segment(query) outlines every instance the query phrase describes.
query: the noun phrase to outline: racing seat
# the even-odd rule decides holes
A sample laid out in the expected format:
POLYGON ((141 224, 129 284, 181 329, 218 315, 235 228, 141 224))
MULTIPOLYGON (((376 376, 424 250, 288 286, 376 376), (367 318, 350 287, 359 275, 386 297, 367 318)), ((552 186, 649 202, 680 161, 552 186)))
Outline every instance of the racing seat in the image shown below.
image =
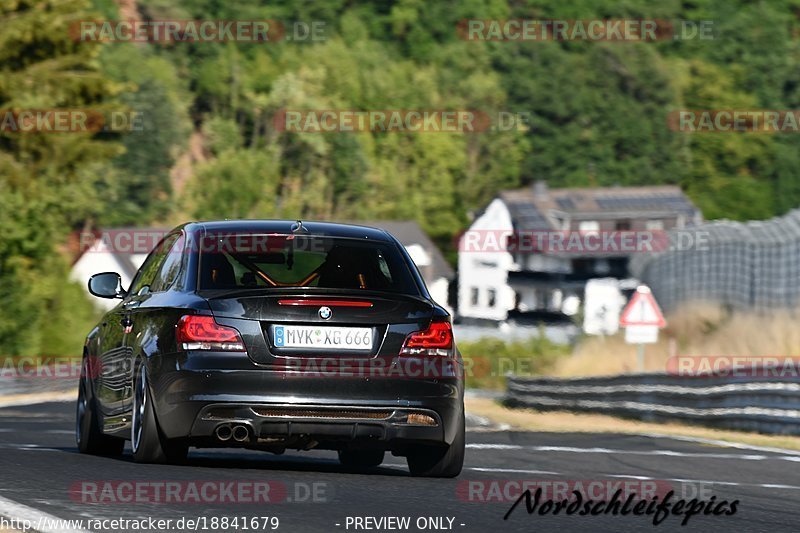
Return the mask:
POLYGON ((237 287, 234 270, 224 253, 212 252, 206 256, 206 260, 202 266, 201 273, 202 287, 209 289, 231 289, 237 287))
POLYGON ((379 271, 374 251, 358 247, 336 246, 330 250, 320 270, 318 287, 346 289, 367 289, 380 290, 386 288, 388 281, 379 271))

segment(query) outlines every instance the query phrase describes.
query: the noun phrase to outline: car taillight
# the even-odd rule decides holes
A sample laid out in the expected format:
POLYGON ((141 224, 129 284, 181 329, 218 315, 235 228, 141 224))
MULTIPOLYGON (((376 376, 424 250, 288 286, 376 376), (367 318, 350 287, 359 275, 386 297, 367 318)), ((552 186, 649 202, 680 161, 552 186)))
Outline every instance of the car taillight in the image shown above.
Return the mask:
POLYGON ((176 336, 177 343, 184 350, 209 350, 232 351, 245 351, 244 344, 238 331, 234 328, 217 324, 212 316, 204 315, 185 315, 178 321, 176 336))
POLYGON ((453 341, 452 328, 449 321, 433 321, 426 330, 414 332, 407 336, 400 352, 401 355, 432 356, 451 356, 453 353, 453 341))

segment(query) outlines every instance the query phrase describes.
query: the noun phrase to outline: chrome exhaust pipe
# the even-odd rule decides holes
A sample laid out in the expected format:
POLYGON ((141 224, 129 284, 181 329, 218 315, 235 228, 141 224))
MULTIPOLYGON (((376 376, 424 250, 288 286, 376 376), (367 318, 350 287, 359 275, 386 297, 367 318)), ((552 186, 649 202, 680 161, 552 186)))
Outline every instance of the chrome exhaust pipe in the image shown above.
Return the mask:
POLYGON ((233 439, 238 442, 243 442, 249 440, 249 431, 247 427, 243 425, 234 425, 232 433, 233 439))
POLYGON ((215 435, 219 441, 227 441, 231 439, 233 433, 230 425, 226 424, 220 424, 215 430, 215 435))

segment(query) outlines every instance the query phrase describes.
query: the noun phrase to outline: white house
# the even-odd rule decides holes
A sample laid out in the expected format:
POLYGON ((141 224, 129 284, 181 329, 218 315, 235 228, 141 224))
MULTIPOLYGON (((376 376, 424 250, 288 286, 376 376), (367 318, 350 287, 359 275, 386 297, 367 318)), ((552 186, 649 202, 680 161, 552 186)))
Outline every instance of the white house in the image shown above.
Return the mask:
POLYGON ((677 186, 664 186, 548 189, 546 183, 540 181, 527 188, 501 191, 475 219, 459 241, 458 266, 458 316, 464 321, 477 320, 532 322, 567 320, 578 311, 587 281, 598 278, 626 279, 630 277, 628 265, 632 252, 604 245, 594 250, 584 245, 565 249, 566 238, 578 237, 579 245, 586 236, 600 237, 594 243, 607 236, 657 234, 662 231, 699 223, 702 219, 700 212, 677 186), (536 238, 544 238, 544 246, 536 238))
MULTIPOLYGON (((147 257, 147 253, 123 253, 113 250, 107 240, 98 238, 91 247, 84 251, 71 268, 70 279, 82 285, 88 294, 88 280, 92 275, 103 272, 115 272, 121 275, 123 288, 129 287, 133 278, 141 265, 147 257)), ((100 309, 109 310, 116 306, 119 302, 115 300, 98 298, 90 296, 91 301, 100 309)))
POLYGON ((513 232, 513 224, 509 210, 503 200, 496 198, 487 207, 481 215, 476 218, 466 233, 462 235, 459 241, 458 268, 458 313, 460 317, 466 317, 501 321, 506 319, 508 311, 515 307, 515 293, 507 283, 508 272, 514 268, 514 262, 511 254, 500 252, 505 238, 513 232), (497 243, 497 248, 493 247, 492 243, 497 243))

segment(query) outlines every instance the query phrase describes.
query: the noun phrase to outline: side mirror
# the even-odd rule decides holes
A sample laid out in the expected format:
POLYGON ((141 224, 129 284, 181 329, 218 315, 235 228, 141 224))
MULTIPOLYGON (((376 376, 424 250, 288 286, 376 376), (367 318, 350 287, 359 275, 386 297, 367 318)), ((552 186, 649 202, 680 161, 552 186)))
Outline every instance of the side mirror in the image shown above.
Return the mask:
POLYGON ((105 272, 91 276, 88 283, 89 292, 93 295, 98 297, 112 299, 125 297, 126 292, 122 288, 122 283, 120 275, 114 272, 105 272))

